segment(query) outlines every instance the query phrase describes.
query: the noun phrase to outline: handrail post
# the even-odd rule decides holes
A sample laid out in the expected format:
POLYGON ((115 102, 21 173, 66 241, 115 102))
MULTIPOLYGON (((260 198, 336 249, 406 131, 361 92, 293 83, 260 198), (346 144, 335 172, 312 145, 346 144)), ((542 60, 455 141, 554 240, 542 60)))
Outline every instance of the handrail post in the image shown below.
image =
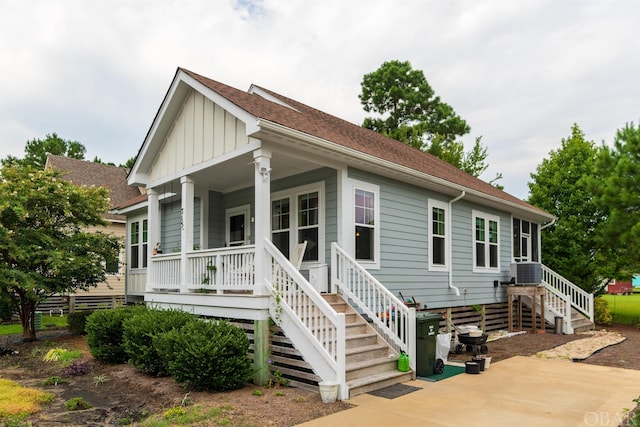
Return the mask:
POLYGON ((407 330, 407 344, 410 367, 415 375, 416 369, 416 339, 411 339, 416 337, 416 308, 410 308, 409 310, 407 330))
POLYGON ((340 388, 340 400, 348 399, 348 390, 346 382, 346 320, 344 313, 337 313, 336 330, 336 337, 337 341, 336 346, 337 378, 336 378, 340 388))

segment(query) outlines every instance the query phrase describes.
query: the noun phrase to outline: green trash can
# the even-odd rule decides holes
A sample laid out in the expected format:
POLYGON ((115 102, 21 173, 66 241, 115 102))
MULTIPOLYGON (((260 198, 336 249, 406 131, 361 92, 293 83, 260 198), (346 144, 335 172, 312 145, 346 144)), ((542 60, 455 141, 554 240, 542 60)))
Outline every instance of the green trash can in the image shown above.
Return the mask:
POLYGON ((35 329, 36 331, 42 330, 42 312, 40 311, 35 311, 34 319, 35 329))
POLYGON ((427 377, 434 374, 435 357, 436 353, 437 337, 439 329, 439 323, 442 318, 441 314, 425 312, 416 312, 416 375, 420 377, 427 377))

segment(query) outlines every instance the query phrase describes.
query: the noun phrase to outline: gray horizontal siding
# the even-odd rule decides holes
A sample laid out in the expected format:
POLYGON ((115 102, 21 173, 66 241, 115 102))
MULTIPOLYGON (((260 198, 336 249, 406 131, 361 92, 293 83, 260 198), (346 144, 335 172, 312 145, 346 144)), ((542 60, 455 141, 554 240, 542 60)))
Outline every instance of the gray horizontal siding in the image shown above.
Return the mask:
POLYGON ((410 296, 432 309, 505 301, 504 288, 493 288, 493 280, 508 280, 511 257, 511 215, 467 202, 463 199, 452 205, 452 258, 450 262, 452 267, 453 285, 459 288, 461 293, 459 298, 449 286, 449 272, 429 271, 428 266, 430 246, 428 239, 428 200, 432 198, 447 203, 451 197, 350 168, 349 174, 351 178, 380 185, 380 237, 381 265, 379 270, 369 271, 396 296, 401 292, 406 297, 410 296), (473 228, 472 213, 474 209, 500 218, 500 271, 495 273, 473 273, 473 228))

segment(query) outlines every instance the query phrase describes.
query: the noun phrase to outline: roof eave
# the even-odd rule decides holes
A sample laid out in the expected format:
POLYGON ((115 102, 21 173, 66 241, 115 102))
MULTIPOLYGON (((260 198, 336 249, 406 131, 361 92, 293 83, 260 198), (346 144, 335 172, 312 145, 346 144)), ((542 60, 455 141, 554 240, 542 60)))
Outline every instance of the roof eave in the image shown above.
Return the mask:
POLYGON ((261 129, 283 135, 283 136, 301 140, 351 158, 355 159, 411 177, 420 181, 431 183, 437 186, 448 188, 457 193, 466 192, 465 199, 474 198, 483 200, 487 203, 500 205, 510 212, 521 212, 536 219, 543 221, 550 221, 554 219, 553 215, 533 207, 528 207, 475 190, 420 171, 347 147, 279 124, 265 119, 259 119, 256 124, 261 129))

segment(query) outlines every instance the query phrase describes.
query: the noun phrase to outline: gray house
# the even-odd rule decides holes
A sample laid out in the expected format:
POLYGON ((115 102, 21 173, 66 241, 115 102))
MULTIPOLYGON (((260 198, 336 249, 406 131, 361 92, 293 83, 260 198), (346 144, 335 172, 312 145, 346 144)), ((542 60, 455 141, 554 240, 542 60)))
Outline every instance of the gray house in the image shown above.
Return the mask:
POLYGON ((487 330, 507 327, 505 302, 507 282, 532 283, 525 276, 533 271, 536 283, 546 288, 544 310, 533 315, 543 319, 564 318, 565 331, 570 333, 577 317, 593 318, 592 298, 541 264, 540 231, 554 216, 463 172, 440 159, 256 85, 244 92, 181 68, 177 72, 144 141, 128 179, 130 185, 144 189, 146 195, 121 206, 117 212, 127 216, 127 296, 159 307, 180 308, 202 316, 232 319, 246 327, 251 338, 257 383, 266 382, 274 365, 295 384, 313 385, 321 381, 338 383, 341 399, 413 377, 395 370, 395 355, 406 351, 415 370, 415 308, 455 315, 475 308, 487 330), (280 327, 275 336, 269 318, 280 327), (400 296, 410 297, 416 304, 407 304, 400 296))

